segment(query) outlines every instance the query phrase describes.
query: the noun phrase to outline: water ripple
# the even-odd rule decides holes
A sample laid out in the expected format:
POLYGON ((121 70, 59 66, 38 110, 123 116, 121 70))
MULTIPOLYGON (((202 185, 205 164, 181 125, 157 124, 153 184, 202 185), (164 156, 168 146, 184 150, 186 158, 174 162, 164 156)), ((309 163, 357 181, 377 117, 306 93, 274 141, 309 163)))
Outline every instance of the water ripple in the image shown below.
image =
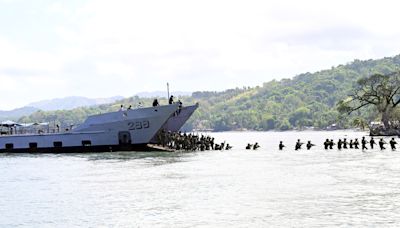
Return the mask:
POLYGON ((293 151, 294 142, 299 138, 321 145, 325 138, 360 137, 366 133, 359 132, 292 132, 242 133, 214 133, 217 142, 226 140, 235 148, 231 151, 184 153, 136 152, 41 155, 33 154, 0 154, 0 227, 189 227, 327 227, 346 226, 398 227, 400 223, 400 156, 399 151, 323 150, 320 145, 312 150, 293 151), (257 141, 262 147, 256 151, 242 150, 247 143, 257 141), (278 151, 277 147, 280 139, 286 139, 287 150, 278 151))

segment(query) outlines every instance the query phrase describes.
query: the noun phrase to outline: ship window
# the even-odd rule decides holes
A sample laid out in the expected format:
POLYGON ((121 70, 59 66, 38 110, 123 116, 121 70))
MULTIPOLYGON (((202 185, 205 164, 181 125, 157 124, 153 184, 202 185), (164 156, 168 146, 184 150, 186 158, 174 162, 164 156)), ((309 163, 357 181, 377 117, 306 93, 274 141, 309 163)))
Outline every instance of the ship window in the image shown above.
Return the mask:
POLYGON ((33 142, 29 143, 29 148, 37 148, 37 143, 36 142, 33 142))
POLYGON ((82 142, 82 146, 91 146, 91 141, 89 140, 83 140, 82 142))
POLYGON ((13 149, 14 147, 13 143, 7 143, 6 145, 5 143, 5 148, 8 149, 13 149))
POLYGON ((62 147, 62 142, 60 141, 55 141, 54 143, 53 141, 53 146, 56 147, 62 147))

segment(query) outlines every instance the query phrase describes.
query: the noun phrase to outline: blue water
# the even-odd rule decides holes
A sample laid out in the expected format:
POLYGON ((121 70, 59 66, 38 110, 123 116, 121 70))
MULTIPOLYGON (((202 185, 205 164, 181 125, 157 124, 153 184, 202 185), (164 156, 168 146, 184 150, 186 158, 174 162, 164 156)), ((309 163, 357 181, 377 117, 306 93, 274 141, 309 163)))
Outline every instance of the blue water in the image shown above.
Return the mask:
POLYGON ((400 223, 400 151, 323 150, 322 143, 326 138, 360 138, 365 132, 334 131, 330 132, 233 132, 212 134, 218 142, 226 141, 234 146, 234 150, 186 153, 139 152, 43 155, 19 154, 0 154, 0 227, 277 227, 371 226, 376 227, 398 227, 400 223), (305 141, 309 140, 318 145, 310 150, 294 151, 294 145, 297 138, 305 141), (244 150, 245 145, 257 141, 262 146, 256 151, 244 150), (277 146, 281 139, 288 147, 283 151, 278 151, 277 146))

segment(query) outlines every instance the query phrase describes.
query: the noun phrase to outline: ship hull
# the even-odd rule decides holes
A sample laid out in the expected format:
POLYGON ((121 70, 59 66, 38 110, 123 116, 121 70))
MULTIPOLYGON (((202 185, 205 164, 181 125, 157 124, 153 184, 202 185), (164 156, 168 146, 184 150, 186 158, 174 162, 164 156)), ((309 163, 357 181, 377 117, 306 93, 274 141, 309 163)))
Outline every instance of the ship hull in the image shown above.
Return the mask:
POLYGON ((27 148, 29 149, 24 148, 4 149, 0 150, 0 153, 82 153, 105 152, 128 151, 149 151, 152 149, 146 145, 148 144, 134 144, 125 146, 117 145, 107 145, 89 146, 91 147, 84 146, 64 147, 56 148, 58 147, 36 148, 27 148))
POLYGON ((9 135, 0 137, 0 152, 24 152, 37 153, 41 152, 62 153, 90 152, 111 151, 119 151, 148 150, 146 145, 166 122, 173 113, 178 109, 178 105, 168 105, 155 107, 108 113, 89 117, 84 123, 72 131, 66 133, 48 134, 26 135, 9 135))
MULTIPOLYGON (((177 112, 173 113, 166 123, 162 126, 161 130, 165 132, 178 132, 187 121, 192 115, 198 107, 198 104, 195 105, 182 107, 177 112)), ((159 143, 157 135, 155 135, 151 141, 151 143, 159 143)))
POLYGON ((167 131, 175 132, 179 131, 182 127, 192 115, 196 110, 198 108, 198 104, 195 105, 183 107, 175 113, 174 113, 172 117, 171 116, 165 124, 164 123, 163 129, 167 131))

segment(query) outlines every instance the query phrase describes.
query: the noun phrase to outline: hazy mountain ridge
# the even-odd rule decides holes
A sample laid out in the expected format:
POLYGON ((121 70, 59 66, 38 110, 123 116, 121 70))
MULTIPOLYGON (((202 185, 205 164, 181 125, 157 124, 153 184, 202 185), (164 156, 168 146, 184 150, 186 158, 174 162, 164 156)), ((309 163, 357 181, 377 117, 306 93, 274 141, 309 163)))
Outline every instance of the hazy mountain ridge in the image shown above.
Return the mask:
POLYGON ((33 113, 40 110, 46 111, 63 110, 69 110, 81 107, 91 106, 104 104, 111 103, 116 102, 114 101, 125 99, 121 96, 116 96, 108 98, 88 98, 80 96, 70 96, 72 97, 58 98, 52 99, 39 101, 37 102, 33 102, 23 107, 11 110, 5 111, 0 110, 0 120, 12 119, 14 120, 22 117, 23 116, 31 115, 33 113))
MULTIPOLYGON (((146 98, 163 97, 167 97, 168 95, 167 91, 154 91, 150 92, 140 92, 135 95, 141 98, 146 98)), ((192 94, 192 92, 178 91, 177 91, 170 92, 170 95, 177 96, 191 96, 192 94)))
POLYGON ((108 98, 90 98, 79 96, 70 96, 70 97, 50 99, 31 103, 26 106, 29 106, 34 107, 44 111, 65 110, 70 110, 75 108, 88 106, 99 105, 108 103, 112 103, 118 100, 124 99, 124 97, 120 96, 116 96, 108 98))
POLYGON ((17 119, 23 116, 29 115, 39 110, 38 108, 32 107, 27 107, 27 106, 25 107, 19 108, 8 111, 0 111, 0 120, 15 119, 17 119))
MULTIPOLYGON (((199 102, 200 106, 186 125, 186 129, 213 129, 217 131, 232 130, 280 130, 301 129, 305 127, 313 127, 317 129, 323 129, 333 124, 344 127, 351 127, 352 118, 342 118, 336 109, 336 105, 339 100, 347 97, 357 80, 375 73, 385 74, 400 70, 400 55, 374 60, 354 60, 353 62, 312 73, 307 72, 296 76, 291 79, 284 79, 279 81, 273 80, 265 83, 261 86, 230 89, 220 92, 207 91, 203 92, 193 92, 191 96, 179 97, 185 104, 192 104, 199 102)), ((82 122, 89 115, 117 110, 120 104, 135 106, 140 101, 146 106, 151 106, 152 99, 135 96, 110 104, 76 109, 69 111, 43 112, 37 112, 20 120, 27 122, 32 121, 47 121, 56 119, 62 124, 69 124, 82 122)), ((369 121, 376 119, 376 114, 372 108, 355 113, 355 116, 361 116, 369 121)), ((158 99, 162 105, 167 103, 166 96, 162 96, 158 99)))

